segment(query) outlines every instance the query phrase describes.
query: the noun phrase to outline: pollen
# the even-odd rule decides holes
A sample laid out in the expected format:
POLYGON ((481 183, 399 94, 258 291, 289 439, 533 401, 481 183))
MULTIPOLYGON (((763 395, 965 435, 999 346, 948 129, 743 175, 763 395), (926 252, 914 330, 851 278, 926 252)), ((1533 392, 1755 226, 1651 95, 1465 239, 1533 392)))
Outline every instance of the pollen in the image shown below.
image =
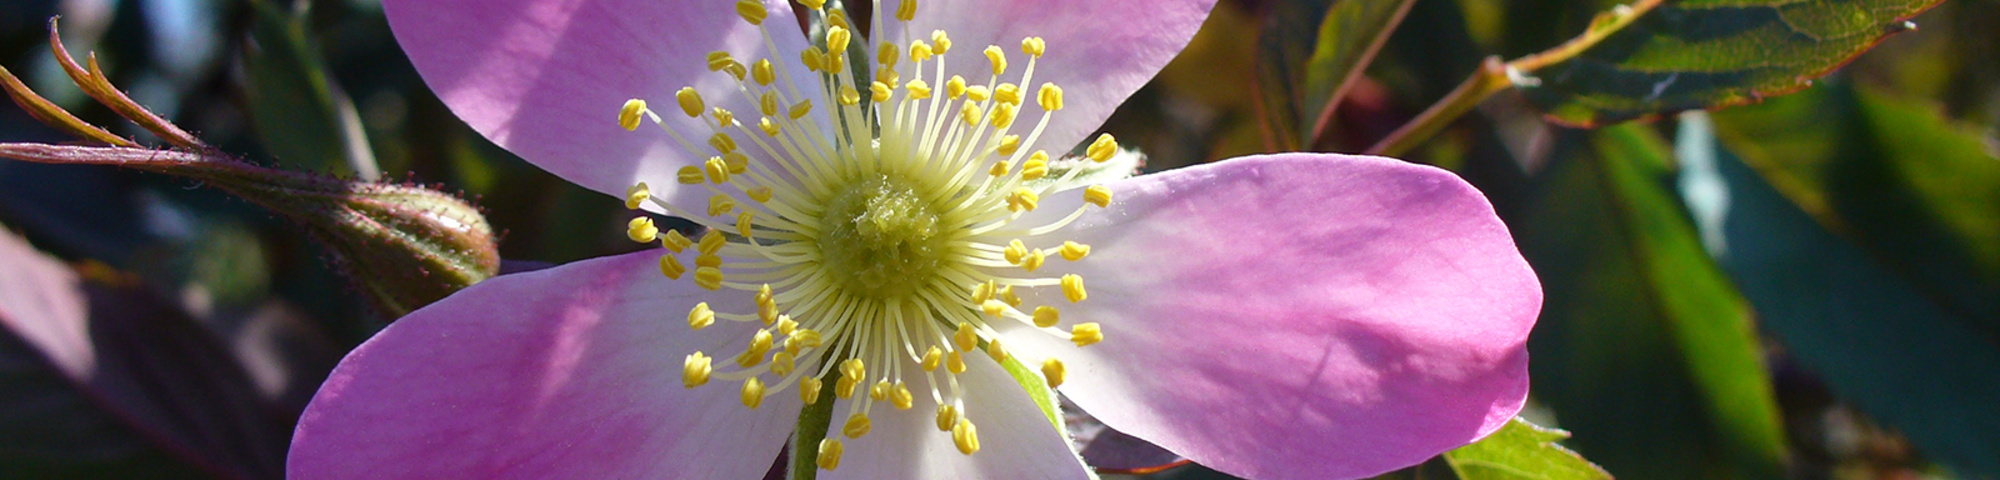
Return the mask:
MULTIPOLYGON (((798 34, 784 22, 770 21, 766 0, 736 0, 736 13, 764 38, 766 48, 720 51, 693 57, 727 87, 712 90, 676 89, 675 102, 693 122, 665 122, 640 99, 627 100, 619 109, 618 126, 632 131, 647 120, 665 130, 682 157, 698 160, 655 178, 637 178, 624 195, 626 206, 680 217, 703 229, 698 241, 640 214, 627 223, 628 238, 669 250, 658 259, 662 276, 702 288, 686 318, 692 334, 716 348, 686 353, 681 380, 688 389, 721 382, 738 388, 742 407, 756 409, 770 395, 795 394, 807 405, 837 397, 846 420, 824 432, 814 461, 821 469, 837 469, 846 442, 880 440, 867 435, 913 435, 905 431, 871 432, 878 415, 909 415, 920 397, 936 402, 937 436, 969 456, 980 450, 974 403, 994 400, 964 387, 969 369, 994 368, 993 361, 1041 367, 1017 372, 1055 387, 1067 382, 1066 368, 1049 352, 1025 348, 1008 323, 1028 325, 1081 346, 1103 341, 1098 323, 1064 323, 1059 304, 1086 300, 1080 275, 1039 272, 1052 257, 1088 263, 1091 246, 1059 236, 1064 227, 1112 200, 1108 187, 1085 187, 1084 204, 1053 215, 1028 214, 1060 204, 1041 200, 1075 186, 1079 169, 1053 168, 1048 151, 1074 148, 1037 140, 1064 105, 1064 90, 1050 82, 1031 83, 1049 47, 1041 37, 1019 38, 1019 58, 997 44, 950 63, 987 62, 992 75, 953 76, 945 66, 953 41, 942 29, 919 36, 906 27, 920 13, 917 0, 880 5, 902 24, 876 24, 864 35, 839 8, 828 10, 823 0, 796 0, 825 33, 795 58, 758 58, 755 52, 776 52, 771 36, 798 34), (638 180, 675 183, 674 195, 658 196, 638 180)), ((1083 157, 1102 162, 1119 152, 1116 141, 1105 134, 1085 145, 1083 157)))

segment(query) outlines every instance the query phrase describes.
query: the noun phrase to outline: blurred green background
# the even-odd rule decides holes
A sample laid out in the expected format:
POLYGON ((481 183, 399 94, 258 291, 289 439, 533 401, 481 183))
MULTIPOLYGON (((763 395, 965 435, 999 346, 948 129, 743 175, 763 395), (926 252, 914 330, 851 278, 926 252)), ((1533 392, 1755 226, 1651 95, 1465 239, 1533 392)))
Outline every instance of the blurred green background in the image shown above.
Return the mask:
MULTIPOLYGON (((1535 72, 1539 86, 1503 90, 1400 156, 1458 172, 1490 197, 1544 283, 1547 301, 1531 341, 1533 398, 1525 419, 1574 433, 1564 444, 1619 478, 2000 478, 2000 102, 2000 0, 1745 2, 1669 2, 1578 60, 1535 72), (1723 94, 1719 86, 1801 81, 1811 88, 1723 94), (1725 100, 1760 100, 1752 105, 1672 113, 1725 100), (1831 66, 1866 50, 1837 71, 1797 66, 1809 58, 1831 66), (1877 17, 1930 8, 1906 25, 1877 17), (1727 22, 1696 22, 1720 8, 1727 22), (1636 112, 1662 115, 1619 124, 1636 112)), ((0 478, 279 478, 291 425, 334 361, 387 322, 328 261, 330 253, 282 217, 194 182, 118 168, 0 162, 0 225, 44 254, 84 292, 97 377, 78 377, 28 332, 0 337, 0 478)), ((12 0, 0 7, 0 62, 40 93, 90 121, 146 143, 160 142, 84 96, 62 73, 47 50, 49 17, 61 14, 63 40, 78 57, 94 50, 114 85, 216 147, 264 165, 344 177, 419 184, 461 194, 487 214, 509 271, 627 251, 622 202, 563 182, 494 146, 463 125, 428 91, 397 47, 376 1, 12 0)), ((1159 171, 1251 153, 1308 149, 1357 153, 1381 140, 1472 75, 1487 55, 1517 59, 1574 38, 1614 2, 1582 0, 1419 0, 1407 2, 1223 0, 1188 50, 1103 126, 1159 171), (1359 78, 1336 90, 1342 47, 1320 42, 1330 27, 1364 39, 1402 8, 1401 20, 1359 78)), ((70 142, 9 104, 0 108, 0 142, 70 142)), ((1391 478, 1516 478, 1472 472, 1442 457, 1391 478)), ((26 270, 49 261, 22 247, 0 258, 0 269, 26 270)), ((1225 478, 1194 465, 1151 473, 1154 478, 1225 478)))

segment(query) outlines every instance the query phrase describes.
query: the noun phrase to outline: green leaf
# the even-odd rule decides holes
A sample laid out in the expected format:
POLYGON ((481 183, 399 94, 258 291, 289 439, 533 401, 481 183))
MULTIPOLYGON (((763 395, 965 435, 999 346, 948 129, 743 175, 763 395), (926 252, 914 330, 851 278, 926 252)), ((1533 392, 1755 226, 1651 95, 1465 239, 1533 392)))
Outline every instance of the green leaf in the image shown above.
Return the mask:
POLYGON ((1257 40, 1258 59, 1254 86, 1257 90, 1253 102, 1262 125, 1267 149, 1275 151, 1293 151, 1300 149, 1300 86, 1305 62, 1312 54, 1313 45, 1300 39, 1316 38, 1319 22, 1331 8, 1328 0, 1280 0, 1270 3, 1257 40))
POLYGON ((1546 480, 1608 480, 1612 478, 1606 471, 1554 442, 1570 437, 1569 432, 1541 427, 1516 417, 1504 427, 1478 442, 1446 452, 1442 456, 1460 480, 1502 480, 1523 479, 1546 480))
MULTIPOLYGON (((820 442, 827 437, 832 423, 833 408, 836 400, 833 386, 841 374, 836 370, 828 372, 821 380, 827 387, 821 390, 818 400, 811 404, 804 406, 800 413, 793 437, 787 476, 791 480, 815 480, 818 471, 817 460, 820 442)), ((832 357, 828 357, 825 361, 830 361, 832 357)))
POLYGON ((1366 68, 1410 9, 1415 0, 1344 0, 1334 4, 1320 23, 1316 42, 1310 57, 1306 60, 1301 91, 1302 137, 1311 139, 1313 146, 1320 145, 1340 99, 1366 68))
POLYGON ((306 28, 305 10, 291 11, 268 0, 251 1, 255 15, 250 36, 254 44, 245 52, 246 94, 249 100, 252 123, 264 146, 282 165, 373 180, 381 177, 352 101, 332 82, 306 28))
POLYGON ((1020 363, 1018 357, 1009 356, 1006 361, 1000 362, 1014 380, 1021 385, 1030 398, 1052 423, 1058 433, 1065 438, 1069 436, 1065 428, 1055 391, 1049 387, 1039 372, 1032 370, 1020 363))
POLYGON ((1522 90, 1552 121, 1579 126, 1601 126, 1683 110, 1749 103, 1801 89, 1891 35, 1915 27, 1905 21, 1941 0, 1693 0, 1663 4, 1572 60, 1536 72, 1542 84, 1522 90))
POLYGON ((1724 200, 1699 211, 1705 233, 1717 240, 1712 248, 1759 311, 1763 326, 1840 397, 1908 437, 1928 457, 1977 476, 2000 475, 2000 392, 2000 341, 1995 323, 2000 321, 2000 290, 1992 281, 1993 228, 2000 228, 2000 164, 1980 147, 1978 137, 1920 107, 1898 104, 1879 96, 1838 85, 1716 115, 1722 146, 1699 168, 1689 168, 1685 182, 1721 184, 1724 200))
POLYGON ((1672 169, 1666 144, 1649 130, 1627 125, 1590 134, 1586 144, 1572 131, 1540 178, 1519 228, 1522 248, 1544 282, 1547 300, 1531 346, 1537 396, 1556 410, 1566 426, 1579 434, 1573 445, 1611 470, 1632 478, 1777 478, 1785 472, 1786 450, 1778 411, 1746 303, 1707 255, 1677 197, 1665 188, 1672 169))

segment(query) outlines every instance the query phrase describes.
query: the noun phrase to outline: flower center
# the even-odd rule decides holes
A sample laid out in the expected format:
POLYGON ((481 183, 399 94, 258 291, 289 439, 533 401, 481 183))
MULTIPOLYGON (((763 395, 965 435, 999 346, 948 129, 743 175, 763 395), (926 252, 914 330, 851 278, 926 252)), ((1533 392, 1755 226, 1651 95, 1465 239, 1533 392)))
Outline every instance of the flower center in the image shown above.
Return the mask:
POLYGON ((821 218, 821 236, 816 239, 824 272, 834 277, 847 293, 867 298, 882 299, 911 295, 921 285, 929 284, 949 257, 946 232, 938 208, 923 199, 909 181, 878 173, 846 186, 826 202, 827 210, 821 218))
MULTIPOLYGON (((662 274, 722 294, 724 289, 753 295, 756 312, 719 311, 701 302, 687 314, 689 328, 699 331, 722 321, 761 324, 737 354, 714 357, 697 350, 683 360, 683 385, 693 389, 717 380, 739 383, 743 406, 755 409, 767 397, 795 386, 806 405, 822 401, 823 381, 832 380, 832 396, 846 404, 846 419, 811 452, 820 468, 837 469, 844 446, 839 438, 858 439, 871 432, 870 412, 912 409, 921 397, 935 404, 936 426, 968 456, 981 448, 959 376, 969 369, 967 355, 985 354, 997 362, 1038 363, 1047 387, 1063 383, 1065 367, 1059 358, 1023 358, 1008 350, 995 325, 1013 321, 1084 347, 1104 339, 1098 323, 1062 319, 1057 300, 1029 305, 1020 293, 1045 288, 1061 294, 1036 297, 1081 302, 1087 297, 1081 275, 1034 275, 1048 260, 1083 261, 1091 247, 1051 237, 1093 206, 1108 206, 1112 191, 1091 185, 1068 215, 1025 217, 1075 179, 1081 167, 1062 173, 1035 144, 1052 116, 1064 107, 1062 89, 1047 81, 1028 94, 1037 61, 1047 48, 1039 37, 1021 39, 1027 65, 1013 78, 1004 49, 990 45, 981 52, 992 74, 984 84, 947 73, 944 63, 953 43, 944 31, 913 39, 907 25, 917 14, 916 0, 901 0, 893 13, 900 26, 880 22, 874 39, 858 39, 844 13, 817 0, 797 0, 826 34, 797 58, 807 72, 764 58, 746 65, 726 52, 709 53, 706 66, 737 81, 736 95, 756 105, 757 121, 706 103, 702 92, 684 86, 673 97, 686 121, 669 123, 636 98, 625 103, 617 121, 629 131, 648 120, 660 126, 686 158, 708 160, 681 168, 666 185, 708 195, 706 205, 678 205, 656 199, 645 181, 628 190, 627 208, 650 204, 707 228, 697 239, 658 230, 647 216, 632 219, 627 234, 638 243, 657 242, 670 252, 659 260, 662 274), (845 64, 856 47, 875 53, 871 78, 845 64), (1040 119, 1021 136, 1015 123, 1028 107, 1041 110, 1040 119), (886 39, 899 35, 906 48, 886 39)), ((778 53, 765 17, 790 8, 757 0, 735 0, 741 19, 760 28, 768 53, 778 53)), ((1106 162, 1118 147, 1108 134, 1089 145, 1086 158, 1106 162)))

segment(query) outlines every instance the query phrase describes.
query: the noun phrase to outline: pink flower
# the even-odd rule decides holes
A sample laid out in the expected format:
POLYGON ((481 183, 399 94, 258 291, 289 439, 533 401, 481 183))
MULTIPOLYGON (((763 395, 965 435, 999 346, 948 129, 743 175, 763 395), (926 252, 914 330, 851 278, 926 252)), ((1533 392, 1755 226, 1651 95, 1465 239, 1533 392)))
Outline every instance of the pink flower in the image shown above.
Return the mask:
MULTIPOLYGON (((630 237, 664 247, 495 278, 408 315, 348 355, 298 425, 288 468, 294 478, 758 478, 786 445, 808 403, 832 402, 832 425, 812 457, 822 478, 1088 478, 1088 472, 1034 396, 1055 387, 1106 424, 1223 471, 1254 478, 1361 477, 1403 467, 1484 436, 1516 414, 1527 392, 1525 339, 1540 306, 1540 287, 1483 196, 1448 172, 1381 158, 1310 154, 1262 155, 1078 188, 1080 167, 1046 158, 1074 146, 1186 44, 1213 0, 885 0, 864 34, 807 0, 809 14, 830 26, 823 42, 810 47, 785 3, 743 0, 388 0, 390 23, 424 78, 456 113, 491 139, 553 173, 644 208, 694 219, 710 232, 692 240, 634 219, 630 237)), ((1100 162, 1116 152, 1115 140, 1100 136, 1085 155, 1100 162)))

